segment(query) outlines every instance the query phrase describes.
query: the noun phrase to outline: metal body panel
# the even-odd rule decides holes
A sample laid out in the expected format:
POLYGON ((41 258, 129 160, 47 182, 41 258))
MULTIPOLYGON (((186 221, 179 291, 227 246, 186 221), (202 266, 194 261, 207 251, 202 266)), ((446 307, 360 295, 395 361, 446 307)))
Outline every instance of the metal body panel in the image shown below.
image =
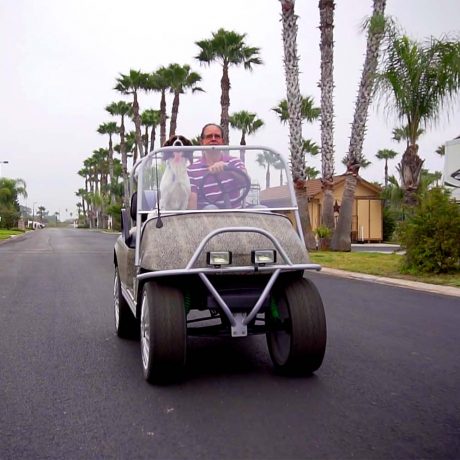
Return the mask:
MULTIPOLYGON (((278 214, 257 212, 251 213, 230 212, 225 213, 187 214, 162 216, 163 228, 156 228, 156 219, 150 219, 144 225, 141 238, 140 253, 140 265, 143 271, 185 269, 192 256, 204 238, 210 233, 216 230, 227 227, 257 227, 270 233, 279 243, 294 264, 308 264, 309 260, 307 252, 288 218, 278 214)), ((195 268, 206 268, 206 251, 231 251, 233 256, 232 266, 246 266, 251 265, 250 256, 253 249, 271 249, 275 247, 272 241, 260 233, 248 232, 244 233, 225 233, 217 235, 208 242, 194 265, 195 268)), ((281 257, 279 263, 285 263, 281 257)))

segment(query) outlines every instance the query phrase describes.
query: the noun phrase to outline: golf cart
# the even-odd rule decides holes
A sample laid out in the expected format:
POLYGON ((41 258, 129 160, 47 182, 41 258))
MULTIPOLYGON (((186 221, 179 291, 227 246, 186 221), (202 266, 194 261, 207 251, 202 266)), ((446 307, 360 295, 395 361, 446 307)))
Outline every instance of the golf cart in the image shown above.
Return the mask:
MULTIPOLYGON (((322 300, 313 282, 303 275, 309 270, 321 270, 319 265, 310 263, 300 226, 300 219, 289 170, 282 156, 267 147, 190 146, 186 147, 167 147, 151 152, 136 163, 131 174, 130 183, 132 195, 129 209, 122 209, 122 231, 114 247, 114 303, 116 332, 119 337, 126 338, 140 335, 141 354, 144 377, 151 383, 167 382, 180 376, 186 363, 187 341, 194 336, 226 336, 238 338, 265 333, 271 358, 276 369, 282 373, 307 374, 317 371, 323 360, 326 344, 326 321, 322 300), (198 184, 198 209, 170 209, 160 193, 172 153, 177 152, 195 163, 209 150, 218 150, 228 158, 236 159, 241 168, 226 166, 223 171, 215 174, 204 172, 198 184)), ((168 201, 174 203, 182 202, 178 199, 168 201)))

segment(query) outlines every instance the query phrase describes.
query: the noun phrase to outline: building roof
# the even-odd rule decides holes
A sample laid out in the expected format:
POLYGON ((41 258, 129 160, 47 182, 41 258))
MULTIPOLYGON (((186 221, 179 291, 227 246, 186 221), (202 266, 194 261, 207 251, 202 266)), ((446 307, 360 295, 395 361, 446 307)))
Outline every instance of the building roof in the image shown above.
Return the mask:
MULTIPOLYGON (((260 197, 262 201, 273 200, 279 199, 281 195, 282 197, 286 196, 287 192, 287 185, 278 186, 263 190, 260 193, 260 197)), ((313 198, 322 193, 322 188, 321 179, 314 179, 312 180, 307 180, 306 183, 307 194, 308 198, 313 198)), ((376 194, 380 193, 381 189, 380 187, 365 180, 359 176, 357 176, 358 181, 364 186, 372 191, 376 194)), ((333 177, 334 187, 340 184, 345 181, 347 175, 339 175, 333 177)))

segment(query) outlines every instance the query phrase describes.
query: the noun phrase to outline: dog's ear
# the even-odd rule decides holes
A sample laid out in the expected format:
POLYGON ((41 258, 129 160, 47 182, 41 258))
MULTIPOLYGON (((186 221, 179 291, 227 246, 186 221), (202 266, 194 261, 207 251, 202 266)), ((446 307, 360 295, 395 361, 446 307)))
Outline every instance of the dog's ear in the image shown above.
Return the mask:
POLYGON ((190 146, 192 145, 191 141, 184 136, 180 135, 178 137, 180 141, 181 141, 184 146, 190 146))
POLYGON ((168 147, 173 145, 175 140, 176 140, 178 136, 174 135, 175 136, 171 136, 168 140, 167 139, 163 145, 164 147, 168 147))

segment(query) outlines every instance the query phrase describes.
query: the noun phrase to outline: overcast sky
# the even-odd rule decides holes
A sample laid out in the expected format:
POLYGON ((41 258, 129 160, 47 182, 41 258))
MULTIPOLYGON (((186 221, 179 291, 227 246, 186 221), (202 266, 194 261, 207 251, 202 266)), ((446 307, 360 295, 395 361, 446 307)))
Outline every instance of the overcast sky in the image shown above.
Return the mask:
MULTIPOLYGON (((231 67, 230 112, 245 110, 255 112, 266 124, 248 143, 268 145, 286 153, 288 146, 288 130, 271 110, 285 96, 279 0, 249 0, 215 1, 207 0, 0 0, 0 61, 0 124, 3 130, 0 139, 0 161, 10 161, 0 169, 4 176, 26 180, 29 197, 21 202, 29 207, 43 205, 52 214, 58 210, 64 219, 71 211, 76 213, 76 191, 84 184, 77 172, 96 148, 107 147, 107 139, 96 131, 101 122, 116 121, 103 109, 112 102, 123 99, 113 88, 118 75, 133 69, 150 72, 174 62, 188 64, 203 77, 201 85, 206 92, 181 96, 177 132, 192 137, 198 135, 203 124, 220 119, 220 84, 221 68, 217 65, 203 67, 194 58, 199 50, 195 43, 221 28, 247 34, 246 44, 260 48, 264 65, 256 67, 252 73, 231 67)), ((360 30, 362 19, 371 14, 372 0, 342 0, 336 2, 334 40, 336 174, 343 173, 342 159, 347 150, 356 95, 364 57, 366 37, 360 30)), ((459 32, 459 0, 388 0, 386 12, 396 18, 409 36, 416 39, 459 32)), ((317 84, 320 78, 319 21, 318 1, 296 1, 296 11, 299 16, 298 53, 300 57, 300 84, 303 95, 312 95, 319 106, 320 94, 317 84)), ((374 158, 379 149, 389 148, 403 152, 403 145, 391 142, 391 130, 400 123, 381 112, 375 105, 371 107, 364 152, 373 165, 360 172, 366 180, 383 182, 383 163, 374 158)), ((428 131, 420 140, 420 154, 429 170, 442 170, 444 161, 434 152, 438 146, 460 134, 460 112, 458 103, 450 116, 428 131)), ((152 93, 140 96, 141 110, 159 107, 159 95, 152 93)), ((319 123, 304 125, 303 136, 320 143, 319 123)), ((231 131, 231 143, 239 143, 239 132, 231 131)), ((390 161, 390 172, 394 173, 397 160, 390 161)), ((320 170, 319 158, 309 162, 320 170)), ((172 102, 168 97, 168 112, 172 102)))

